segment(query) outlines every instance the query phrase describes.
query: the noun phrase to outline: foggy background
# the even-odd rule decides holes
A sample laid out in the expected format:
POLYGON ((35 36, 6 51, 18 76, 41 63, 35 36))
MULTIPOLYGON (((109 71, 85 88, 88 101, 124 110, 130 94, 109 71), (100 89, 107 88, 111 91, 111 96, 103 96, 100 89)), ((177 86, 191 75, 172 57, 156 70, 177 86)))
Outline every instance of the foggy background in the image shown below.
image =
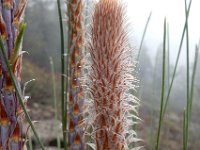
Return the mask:
MULTIPOLYGON (((155 146, 151 142, 155 140, 156 136, 151 136, 156 134, 157 127, 159 116, 159 111, 161 91, 162 65, 162 53, 163 25, 165 15, 169 25, 170 59, 169 66, 167 71, 166 89, 168 89, 174 67, 174 62, 176 58, 185 19, 184 4, 184 0, 131 0, 127 1, 127 17, 130 24, 130 31, 131 33, 130 44, 134 49, 137 54, 145 25, 149 14, 152 10, 152 14, 146 34, 139 61, 139 69, 136 69, 135 75, 140 81, 139 86, 136 93, 142 102, 139 115, 143 122, 138 126, 139 136, 145 141, 141 144, 146 146, 144 149, 150 149, 155 146)), ((32 96, 28 104, 32 118, 41 122, 37 129, 42 133, 42 123, 50 123, 54 114, 53 105, 52 84, 49 57, 53 58, 55 69, 57 96, 58 101, 60 101, 60 34, 57 7, 55 0, 29 0, 25 15, 25 20, 27 27, 23 44, 23 50, 29 53, 24 55, 23 74, 22 78, 24 83, 34 78, 37 80, 29 84, 26 91, 26 95, 32 96)), ((167 111, 167 115, 165 120, 161 136, 161 150, 176 150, 181 149, 182 141, 182 132, 183 110, 186 105, 186 56, 185 43, 183 46, 180 63, 178 67, 167 111)), ((200 121, 199 117, 200 113, 200 103, 199 99, 200 93, 200 63, 197 70, 194 93, 193 114, 191 126, 190 143, 189 145, 191 150, 198 150, 200 146, 199 140, 200 138, 200 121)), ((197 0, 193 0, 189 20, 190 48, 190 59, 191 75, 193 65, 195 44, 198 44, 200 36, 200 21, 197 20, 200 13, 200 2, 197 0)), ((49 136, 50 133, 46 133, 48 137, 44 143, 54 146, 54 136, 49 136)), ((66 26, 67 21, 64 16, 63 22, 66 26)), ((66 12, 63 0, 63 13, 66 12)), ((54 135, 53 129, 49 131, 54 135)))

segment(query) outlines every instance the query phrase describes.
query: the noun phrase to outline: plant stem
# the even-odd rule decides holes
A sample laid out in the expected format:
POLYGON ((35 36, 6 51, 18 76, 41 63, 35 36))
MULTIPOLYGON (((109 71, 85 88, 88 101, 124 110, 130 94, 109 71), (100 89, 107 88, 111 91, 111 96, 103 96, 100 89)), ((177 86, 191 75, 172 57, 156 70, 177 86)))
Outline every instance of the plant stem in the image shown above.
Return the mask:
POLYGON ((197 68, 198 60, 199 50, 199 46, 200 45, 196 46, 195 56, 194 61, 193 70, 191 82, 191 86, 190 89, 191 87, 190 92, 190 119, 191 117, 191 113, 192 109, 193 97, 194 89, 195 77, 197 68))
POLYGON ((60 0, 57 0, 58 11, 59 15, 60 30, 61 46, 61 106, 62 124, 63 138, 64 148, 65 150, 67 149, 66 134, 67 115, 66 114, 67 111, 66 106, 66 96, 65 92, 66 94, 65 79, 65 57, 64 40, 64 32, 62 20, 62 16, 60 0))
MULTIPOLYGON (((50 59, 51 71, 52 77, 53 91, 53 96, 54 108, 55 114, 54 125, 56 128, 56 129, 60 128, 58 126, 57 120, 58 122, 58 115, 57 110, 58 112, 57 107, 57 99, 56 94, 57 96, 56 92, 55 77, 54 73, 55 73, 54 69, 54 65, 52 57, 48 58, 50 59)), ((61 148, 60 143, 60 138, 58 134, 57 137, 57 148, 60 149, 61 148)))
POLYGON ((167 52, 168 52, 167 56, 168 60, 167 61, 168 65, 167 66, 167 70, 168 82, 166 83, 168 83, 167 87, 169 90, 170 82, 170 43, 169 30, 169 24, 167 24, 167 52))
POLYGON ((185 124, 186 126, 186 117, 187 119, 186 115, 186 111, 184 108, 183 117, 183 150, 186 150, 187 149, 185 144, 186 142, 186 137, 185 133, 186 135, 186 129, 185 131, 186 127, 185 124))
POLYGON ((190 79, 189 72, 189 68, 190 70, 189 65, 189 36, 188 21, 187 8, 187 4, 186 0, 185 1, 185 10, 186 22, 185 20, 186 24, 186 69, 187 67, 186 71, 187 69, 186 74, 186 85, 187 89, 186 90, 187 100, 186 115, 185 127, 185 131, 184 136, 185 136, 184 140, 185 138, 184 145, 184 150, 187 150, 188 149, 188 145, 189 131, 189 118, 190 110, 189 112, 190 108, 190 89, 189 91, 190 87, 190 82, 189 77, 190 79))
POLYGON ((32 140, 29 134, 28 144, 29 142, 29 149, 32 150, 33 150, 32 140))
POLYGON ((143 43, 146 33, 151 17, 152 13, 151 11, 150 13, 146 22, 146 23, 143 33, 142 38, 140 44, 139 51, 138 52, 137 61, 139 61, 140 55, 142 49, 143 43))
POLYGON ((159 124, 157 136, 156 146, 156 150, 160 149, 159 148, 160 138, 160 133, 162 125, 162 120, 163 122, 162 117, 164 100, 165 90, 165 63, 166 47, 166 19, 165 17, 164 24, 164 28, 163 43, 163 58, 162 73, 162 89, 161 96, 160 111, 159 124))
MULTIPOLYGON (((164 105, 164 109, 163 112, 164 110, 162 118, 164 118, 165 113, 168 105, 169 97, 171 92, 175 77, 178 65, 179 60, 182 47, 184 37, 186 29, 186 23, 185 23, 182 34, 181 41, 179 47, 179 49, 175 64, 175 66, 173 72, 172 78, 169 89, 168 91, 166 100, 164 105)), ((189 4, 187 14, 189 18, 190 7, 191 7, 192 0, 190 0, 190 3, 189 4)))
POLYGON ((8 58, 7 59, 5 48, 4 48, 2 39, 0 36, 0 47, 2 52, 3 58, 5 62, 6 66, 8 70, 8 72, 10 76, 12 82, 16 92, 16 94, 19 99, 20 104, 24 112, 26 118, 36 138, 36 139, 38 142, 42 150, 44 150, 44 147, 41 141, 40 140, 38 135, 36 131, 29 115, 24 105, 23 99, 16 84, 14 75, 10 66, 8 58))

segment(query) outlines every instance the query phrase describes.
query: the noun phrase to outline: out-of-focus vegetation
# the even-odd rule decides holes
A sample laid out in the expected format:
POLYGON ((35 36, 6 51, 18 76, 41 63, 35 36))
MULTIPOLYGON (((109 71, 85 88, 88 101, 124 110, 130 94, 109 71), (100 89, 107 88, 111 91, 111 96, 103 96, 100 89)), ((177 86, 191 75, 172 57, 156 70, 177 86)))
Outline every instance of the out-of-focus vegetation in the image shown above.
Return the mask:
MULTIPOLYGON (((139 128, 141 136, 145 139, 145 142, 148 148, 146 149, 154 149, 153 143, 155 143, 155 139, 158 122, 159 115, 159 111, 162 77, 162 47, 158 47, 156 59, 155 61, 152 61, 147 54, 148 49, 146 46, 142 51, 139 62, 139 75, 140 83, 139 94, 142 104, 140 109, 140 113, 141 117, 144 121, 139 128), (155 62, 155 64, 151 63, 155 62)), ((182 64, 178 66, 178 67, 174 83, 170 97, 170 100, 166 115, 161 132, 161 145, 159 149, 164 150, 173 149, 171 150, 181 149, 183 130, 182 132, 183 120, 183 110, 186 106, 186 67, 182 64)), ((200 125, 199 127, 200 120, 197 118, 200 114, 199 107, 200 109, 199 92, 200 86, 199 82, 200 72, 200 63, 198 60, 197 69, 195 82, 194 89, 194 93, 192 114, 190 131, 189 144, 190 149, 195 150, 199 148, 200 146, 198 142, 200 135, 198 131, 200 130, 200 125)), ((170 64, 169 80, 167 73, 168 71, 166 66, 166 92, 168 89, 168 80, 172 81, 171 80, 172 76, 172 69, 174 68, 174 64, 170 64)), ((192 75, 192 71, 193 63, 191 63, 190 73, 190 77, 192 75)))
MULTIPOLYGON (((40 67, 35 64, 31 62, 31 63, 27 60, 25 58, 22 73, 23 84, 24 83, 34 78, 36 80, 29 83, 26 88, 26 95, 30 96, 31 98, 30 102, 28 103, 32 103, 36 102, 42 104, 50 104, 54 102, 52 102, 53 96, 53 89, 52 84, 51 73, 50 71, 40 67)), ((56 88, 58 92, 60 89, 60 78, 58 74, 56 74, 56 88)), ((60 96, 58 95, 57 95, 59 100, 60 96)))
POLYGON ((28 25, 27 28, 24 40, 23 50, 28 51, 30 55, 27 56, 29 60, 41 67, 49 70, 50 66, 49 65, 49 56, 52 56, 56 67, 57 72, 58 71, 60 67, 60 41, 59 29, 58 14, 56 4, 55 2, 49 1, 36 0, 33 0, 29 1, 27 9, 25 15, 26 15, 25 20, 28 25))
POLYGON ((26 95, 30 95, 31 97, 30 103, 38 102, 42 104, 48 104, 52 103, 53 96, 52 91, 52 82, 50 68, 49 57, 52 57, 55 65, 55 69, 56 85, 58 100, 60 97, 60 82, 59 77, 60 77, 59 73, 60 69, 60 40, 59 31, 58 14, 56 4, 57 3, 47 0, 44 1, 40 0, 29 1, 27 9, 25 13, 25 22, 28 24, 27 27, 24 40, 23 50, 28 52, 28 55, 24 54, 22 77, 23 82, 26 82, 34 78, 37 79, 28 85, 26 91, 26 95))
MULTIPOLYGON (((162 73, 161 75, 162 67, 162 47, 158 47, 156 56, 156 60, 152 61, 148 55, 148 49, 146 46, 142 51, 139 62, 139 72, 140 86, 141 86, 139 90, 140 96, 143 101, 150 103, 152 102, 154 107, 158 108, 161 89, 162 73), (155 64, 151 63, 155 62, 155 64)), ((185 71, 186 67, 182 64, 181 63, 178 67, 177 72, 175 78, 174 84, 172 88, 172 92, 170 96, 170 104, 172 108, 178 111, 182 110, 185 105, 186 100, 185 96, 185 92, 186 82, 182 82, 186 80, 185 74, 186 75, 185 71)), ((196 80, 194 94, 194 105, 196 104, 200 104, 200 101, 198 101, 198 97, 200 96, 199 91, 200 93, 200 83, 199 85, 200 79, 200 61, 197 66, 196 80)), ((174 64, 170 64, 170 67, 169 78, 171 82, 173 67, 174 69, 174 64)), ((193 63, 191 63, 190 73, 192 73, 192 71, 193 63)), ((166 89, 168 89, 168 83, 166 83, 166 89)), ((168 82, 168 75, 167 77, 166 82, 168 82)), ((168 69, 167 71, 166 69, 166 75, 167 73, 168 69)))

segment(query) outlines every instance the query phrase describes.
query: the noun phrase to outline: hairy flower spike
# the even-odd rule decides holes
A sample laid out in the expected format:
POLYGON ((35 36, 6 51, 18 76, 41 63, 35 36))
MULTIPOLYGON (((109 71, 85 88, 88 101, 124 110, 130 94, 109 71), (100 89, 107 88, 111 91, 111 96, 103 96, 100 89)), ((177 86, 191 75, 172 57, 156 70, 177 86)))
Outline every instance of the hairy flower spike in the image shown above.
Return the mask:
POLYGON ((94 137, 95 144, 96 146, 96 150, 125 150, 129 149, 130 141, 134 142, 133 137, 135 138, 131 131, 129 130, 133 119, 127 116, 135 116, 134 114, 130 114, 135 110, 131 110, 132 107, 131 102, 138 101, 134 96, 131 96, 130 89, 133 89, 136 81, 134 77, 131 75, 133 66, 131 55, 132 55, 132 51, 128 46, 128 39, 127 34, 125 30, 124 8, 122 4, 117 0, 101 0, 95 4, 94 10, 94 14, 92 19, 91 34, 91 39, 89 45, 90 60, 89 79, 86 84, 88 85, 89 91, 89 95, 93 101, 89 107, 89 111, 94 110, 88 117, 89 124, 91 122, 92 126, 94 129, 92 133, 91 133, 94 137), (132 138, 132 140, 128 140, 127 137, 132 138))
POLYGON ((68 9, 69 27, 69 36, 67 37, 70 37, 69 41, 69 60, 68 73, 69 77, 68 82, 69 86, 67 90, 68 90, 69 95, 68 100, 68 116, 69 120, 68 129, 68 140, 69 146, 71 150, 85 150, 84 137, 83 130, 81 126, 79 126, 80 122, 82 122, 83 118, 82 113, 84 108, 83 107, 83 101, 82 86, 80 81, 81 73, 82 58, 83 48, 84 50, 83 41, 83 0, 70 0, 68 1, 68 5, 69 11, 68 9))

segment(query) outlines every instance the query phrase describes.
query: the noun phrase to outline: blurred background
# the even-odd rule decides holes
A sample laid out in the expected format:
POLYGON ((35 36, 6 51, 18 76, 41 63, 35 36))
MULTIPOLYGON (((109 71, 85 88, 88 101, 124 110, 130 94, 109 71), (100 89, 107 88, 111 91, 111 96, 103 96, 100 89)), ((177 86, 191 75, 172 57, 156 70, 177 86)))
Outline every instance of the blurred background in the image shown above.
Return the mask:
MULTIPOLYGON (((185 20, 184 0, 135 0, 125 1, 127 8, 127 19, 129 24, 130 36, 130 45, 133 47, 135 55, 137 56, 146 22, 150 13, 152 13, 141 50, 139 61, 139 66, 134 73, 140 81, 136 93, 142 102, 139 115, 142 120, 141 124, 137 127, 139 131, 139 137, 144 140, 141 144, 145 146, 144 149, 154 149, 156 136, 156 132, 158 124, 160 105, 162 73, 162 51, 163 27, 164 17, 166 16, 168 24, 169 34, 167 52, 168 61, 167 72, 166 89, 169 87, 180 42, 185 20)), ((23 50, 29 52, 24 57, 23 72, 22 79, 24 83, 32 79, 37 79, 26 87, 26 95, 31 96, 28 105, 32 119, 40 122, 35 124, 44 143, 50 147, 56 147, 56 135, 62 137, 61 128, 59 130, 55 128, 55 122, 61 124, 53 119, 55 112, 53 106, 53 87, 50 62, 49 58, 52 57, 54 65, 55 84, 58 103, 58 109, 60 104, 60 34, 57 7, 55 0, 29 0, 25 15, 25 21, 27 24, 27 28, 23 44, 23 50)), ((183 44, 182 52, 170 98, 169 104, 161 133, 161 150, 177 150, 181 149, 182 142, 183 110, 186 106, 186 55, 185 44, 183 44)), ((200 65, 198 63, 195 81, 194 96, 190 134, 189 150, 198 150, 200 147, 200 117, 200 103, 199 99, 200 93, 200 65)), ((200 36, 200 23, 198 20, 200 2, 197 0, 193 0, 189 20, 190 50, 190 59, 191 75, 194 62, 195 44, 198 44, 200 36)), ((62 1, 63 11, 63 24, 66 24, 67 20, 65 14, 66 10, 64 1, 62 1)), ((89 11, 92 7, 92 1, 87 0, 87 5, 89 11)), ((35 143, 33 136, 33 147, 35 143)), ((60 110, 58 112, 60 117, 60 110)))

